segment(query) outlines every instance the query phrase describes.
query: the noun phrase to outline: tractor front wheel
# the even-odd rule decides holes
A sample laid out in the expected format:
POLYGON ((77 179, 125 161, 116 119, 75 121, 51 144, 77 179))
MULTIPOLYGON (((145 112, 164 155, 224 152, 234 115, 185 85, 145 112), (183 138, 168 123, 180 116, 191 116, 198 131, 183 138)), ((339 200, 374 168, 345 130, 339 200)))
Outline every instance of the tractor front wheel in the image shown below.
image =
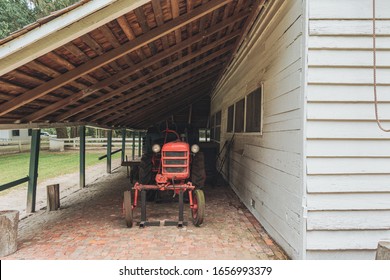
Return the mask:
MULTIPOLYGON (((152 159, 153 155, 151 153, 147 153, 142 156, 141 161, 139 167, 139 183, 146 185, 150 184, 154 184, 153 172, 152 171, 153 166, 152 159)), ((151 202, 155 201, 157 191, 155 190, 147 190, 146 195, 146 201, 151 202)))
POLYGON ((125 191, 124 194, 124 201, 123 205, 125 217, 125 219, 127 227, 131 228, 133 224, 133 211, 131 203, 131 191, 125 191))
POLYGON ((191 179, 190 179, 193 185, 194 185, 198 188, 203 188, 205 184, 206 176, 205 166, 204 159, 204 153, 200 152, 193 156, 192 162, 191 175, 191 179))
POLYGON ((192 216, 193 224, 196 226, 200 226, 203 222, 205 211, 205 200, 204 193, 201 189, 196 189, 193 193, 193 201, 192 216))

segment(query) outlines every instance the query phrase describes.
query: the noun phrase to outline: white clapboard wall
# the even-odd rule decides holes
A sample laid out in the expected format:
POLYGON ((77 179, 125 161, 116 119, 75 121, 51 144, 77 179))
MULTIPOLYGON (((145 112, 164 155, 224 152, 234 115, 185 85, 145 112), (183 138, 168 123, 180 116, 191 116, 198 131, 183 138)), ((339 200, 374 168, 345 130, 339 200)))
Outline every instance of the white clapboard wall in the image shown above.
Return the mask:
POLYGON ((227 108, 255 89, 262 81, 264 85, 263 135, 258 134, 242 133, 235 134, 235 139, 231 154, 230 165, 230 184, 253 214, 257 217, 267 231, 286 252, 291 258, 298 259, 303 258, 304 247, 303 240, 304 221, 302 211, 302 200, 304 187, 303 180, 303 147, 304 139, 302 128, 304 122, 303 103, 302 56, 304 43, 303 38, 303 1, 299 0, 286 1, 277 0, 268 2, 267 8, 256 21, 251 32, 242 46, 236 57, 219 83, 212 97, 212 114, 221 110, 222 114, 221 139, 221 145, 232 137, 232 133, 226 133, 227 119, 227 108), (250 205, 253 199, 255 206, 250 205))
MULTIPOLYGON (((307 259, 374 259, 378 240, 390 239, 390 134, 379 130, 375 122, 373 89, 372 0, 309 0, 308 76, 306 141, 307 159, 307 205, 308 209, 307 228, 307 259)), ((385 127, 390 128, 390 0, 377 0, 377 48, 378 82, 379 114, 385 127)))

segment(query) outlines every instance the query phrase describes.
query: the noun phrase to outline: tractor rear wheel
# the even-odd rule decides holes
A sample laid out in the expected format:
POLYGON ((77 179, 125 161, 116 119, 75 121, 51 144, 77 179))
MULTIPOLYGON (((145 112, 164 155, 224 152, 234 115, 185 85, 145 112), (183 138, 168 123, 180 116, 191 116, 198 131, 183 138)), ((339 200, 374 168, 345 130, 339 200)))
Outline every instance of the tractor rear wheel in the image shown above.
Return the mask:
POLYGON ((193 193, 193 201, 192 216, 193 224, 196 226, 200 226, 203 222, 204 217, 205 213, 205 200, 204 193, 202 190, 196 189, 193 193))
POLYGON ((133 224, 133 212, 131 202, 131 191, 125 191, 124 194, 124 201, 123 205, 125 217, 125 219, 127 227, 131 228, 133 224))
MULTIPOLYGON (((139 183, 145 185, 152 184, 152 169, 153 165, 152 162, 152 158, 153 154, 147 153, 142 156, 138 171, 139 175, 139 183)), ((146 194, 146 200, 149 201, 154 201, 156 196, 156 190, 148 190, 146 194)))
POLYGON ((206 176, 204 160, 204 153, 200 152, 193 156, 193 159, 191 173, 191 180, 192 184, 196 186, 197 188, 201 188, 204 187, 206 176))

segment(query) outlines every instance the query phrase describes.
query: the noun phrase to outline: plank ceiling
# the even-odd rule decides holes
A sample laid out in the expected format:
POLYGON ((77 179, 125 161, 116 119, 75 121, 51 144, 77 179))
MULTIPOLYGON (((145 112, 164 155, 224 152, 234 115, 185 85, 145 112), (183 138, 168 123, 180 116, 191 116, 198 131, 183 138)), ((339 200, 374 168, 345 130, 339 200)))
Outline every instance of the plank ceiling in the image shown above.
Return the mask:
MULTIPOLYGON (((154 0, 142 6, 0 77, 0 124, 33 123, 83 122, 113 127, 145 128, 200 100, 207 100, 213 87, 226 67, 258 12, 261 0, 154 0)), ((11 39, 5 39, 1 44, 11 39)))

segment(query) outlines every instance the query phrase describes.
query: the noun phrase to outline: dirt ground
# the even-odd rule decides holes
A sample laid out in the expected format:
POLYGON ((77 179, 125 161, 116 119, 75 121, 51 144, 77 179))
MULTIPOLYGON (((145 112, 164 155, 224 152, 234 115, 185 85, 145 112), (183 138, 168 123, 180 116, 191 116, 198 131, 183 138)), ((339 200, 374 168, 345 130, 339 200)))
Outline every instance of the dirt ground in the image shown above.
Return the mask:
MULTIPOLYGON (((208 186, 204 188, 206 200, 206 210, 204 223, 199 227, 195 227, 191 222, 190 208, 185 204, 184 218, 189 224, 180 229, 175 226, 151 226, 141 229, 134 224, 133 228, 126 227, 122 210, 123 192, 131 187, 125 168, 119 168, 109 175, 105 173, 105 164, 96 166, 87 171, 87 187, 80 190, 78 186, 78 174, 69 175, 41 184, 38 209, 45 204, 45 194, 42 190, 46 184, 55 182, 62 184, 61 203, 61 210, 48 212, 43 209, 21 220, 18 229, 18 249, 15 253, 3 258, 4 260, 19 259, 25 260, 34 259, 96 260, 103 259, 110 260, 178 259, 189 260, 228 259, 275 260, 288 258, 283 251, 269 236, 264 229, 228 186, 224 185, 208 186)), ((178 202, 172 201, 168 203, 147 203, 148 220, 154 221, 177 220, 178 210, 178 202)), ((135 208, 134 221, 140 221, 140 208, 135 208)), ((26 192, 20 189, 20 196, 25 197, 26 192)), ((19 201, 21 208, 25 205, 19 201)))
MULTIPOLYGON (((60 184, 60 195, 61 199, 65 198, 69 195, 79 190, 79 172, 68 174, 46 180, 37 185, 36 209, 37 211, 45 208, 47 204, 46 187, 47 185, 56 184, 60 184)), ((27 183, 20 187, 10 189, 6 194, 0 194, 0 210, 18 210, 20 219, 26 218, 29 214, 26 213, 27 193, 27 183)), ((106 172, 106 162, 86 168, 86 185, 91 184, 100 178, 108 176, 106 172)), ((120 159, 114 159, 111 164, 114 172, 116 168, 120 168, 120 159)))

